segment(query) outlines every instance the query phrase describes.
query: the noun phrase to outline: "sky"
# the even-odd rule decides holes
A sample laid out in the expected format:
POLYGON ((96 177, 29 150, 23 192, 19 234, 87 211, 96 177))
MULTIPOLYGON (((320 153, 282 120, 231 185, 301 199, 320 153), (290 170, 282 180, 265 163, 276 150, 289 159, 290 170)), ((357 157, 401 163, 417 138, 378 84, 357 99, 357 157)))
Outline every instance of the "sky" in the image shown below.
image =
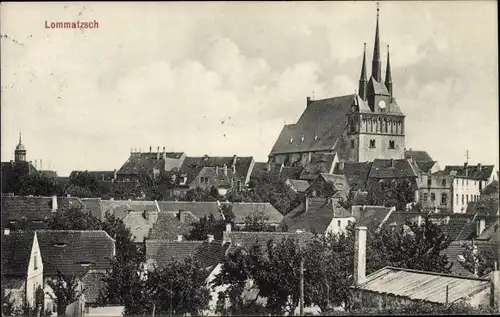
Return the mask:
MULTIPOLYGON (((376 2, 215 2, 35 3, 1 3, 1 161, 11 161, 21 132, 29 161, 42 160, 42 168, 56 170, 61 177, 75 170, 118 170, 127 159, 132 148, 149 151, 149 147, 184 152, 191 156, 253 156, 258 161, 265 161, 284 124, 296 123, 305 108, 307 96, 320 99, 354 93, 359 79, 364 41, 367 43, 367 64, 370 70, 376 19, 376 2), (98 29, 45 29, 45 22, 78 21, 98 21, 98 29)), ((406 148, 427 151, 441 166, 463 164, 468 149, 470 163, 499 164, 498 121, 498 64, 497 1, 390 1, 380 1, 380 32, 384 75, 388 44, 390 50, 394 95, 406 117, 406 148)))

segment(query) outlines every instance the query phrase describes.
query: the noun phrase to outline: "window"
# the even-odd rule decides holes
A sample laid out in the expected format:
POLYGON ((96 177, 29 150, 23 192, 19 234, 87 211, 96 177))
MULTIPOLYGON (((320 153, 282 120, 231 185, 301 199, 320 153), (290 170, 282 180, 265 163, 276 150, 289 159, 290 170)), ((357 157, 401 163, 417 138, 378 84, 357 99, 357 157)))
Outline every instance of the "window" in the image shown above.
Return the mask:
POLYGON ((479 181, 479 189, 481 192, 483 183, 482 181, 479 181))
POLYGON ((351 140, 351 148, 354 148, 355 146, 355 141, 353 140, 351 140))
POLYGON ((442 205, 446 205, 447 203, 447 195, 446 193, 442 193, 441 196, 441 203, 442 205))
POLYGON ((456 194, 456 202, 457 206, 459 202, 459 196, 460 195, 456 194))
POLYGON ((469 201, 469 196, 467 193, 466 198, 466 202, 468 205, 469 201))
POLYGON ((341 220, 338 220, 337 223, 338 227, 341 227, 341 220))
POLYGON ((432 184, 432 179, 429 177, 427 180, 427 185, 430 187, 432 184))
POLYGON ((444 177, 442 180, 442 186, 445 187, 446 185, 446 180, 444 177))
POLYGON ((464 179, 462 179, 462 187, 464 184, 464 179))
POLYGON ((38 266, 37 255, 36 253, 34 256, 34 270, 37 270, 38 266))
POLYGON ((461 195, 462 205, 464 205, 464 195, 461 195))
POLYGON ((395 149, 395 141, 391 140, 389 142, 389 149, 395 149))
POLYGON ((436 197, 435 198, 435 193, 431 193, 431 201, 435 201, 436 197))
POLYGON ((424 202, 428 200, 428 195, 429 194, 425 193, 423 195, 423 200, 424 202))
POLYGON ((370 142, 369 145, 370 143, 369 147, 371 148, 375 148, 375 141, 376 140, 372 139, 368 142, 370 142))

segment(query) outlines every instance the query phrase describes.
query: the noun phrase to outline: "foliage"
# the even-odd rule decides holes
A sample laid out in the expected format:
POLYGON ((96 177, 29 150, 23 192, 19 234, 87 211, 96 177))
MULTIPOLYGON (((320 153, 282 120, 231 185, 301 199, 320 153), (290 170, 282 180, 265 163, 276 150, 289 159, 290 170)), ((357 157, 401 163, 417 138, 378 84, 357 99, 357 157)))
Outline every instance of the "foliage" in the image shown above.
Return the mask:
POLYGON ((140 247, 134 242, 132 233, 125 225, 122 220, 111 214, 107 214, 103 223, 103 228, 115 241, 116 257, 111 260, 111 266, 103 280, 106 286, 99 296, 99 302, 102 304, 123 304, 128 301, 140 301, 140 298, 134 298, 135 294, 135 289, 141 283, 136 273, 142 269, 142 264, 144 257, 144 249, 140 247))
POLYGON ((19 182, 20 184, 19 195, 47 196, 60 195, 62 191, 62 189, 57 179, 56 178, 48 177, 41 173, 30 173, 20 178, 19 182))
POLYGON ((192 228, 189 234, 186 238, 189 240, 203 240, 207 239, 207 235, 213 235, 215 239, 219 240, 223 238, 223 232, 225 229, 226 224, 231 223, 234 228, 234 220, 235 216, 232 209, 232 205, 228 204, 223 204, 220 206, 221 218, 217 221, 212 213, 207 217, 206 215, 198 221, 192 223, 192 228))
POLYGON ((87 171, 82 171, 80 172, 72 173, 69 178, 69 185, 66 189, 66 193, 80 197, 101 197, 109 191, 109 190, 102 181, 98 180, 96 176, 92 174, 87 171), (87 196, 78 196, 80 195, 89 195, 87 196))
POLYGON ((295 208, 301 203, 303 195, 294 191, 286 182, 285 178, 276 173, 264 171, 257 171, 251 178, 248 186, 248 190, 240 192, 231 192, 228 196, 228 200, 236 202, 244 201, 249 202, 269 202, 279 211, 284 215, 295 208))
POLYGON ((181 198, 181 200, 186 201, 202 201, 213 202, 222 200, 223 197, 219 195, 217 188, 213 186, 209 189, 203 189, 199 187, 197 187, 194 189, 189 189, 184 197, 181 198))
POLYGON ((245 217, 245 231, 252 232, 254 232, 275 231, 274 227, 268 225, 267 222, 269 220, 269 216, 266 214, 264 210, 258 209, 253 212, 245 217))
POLYGON ((185 236, 189 235, 194 226, 198 221, 189 216, 189 219, 184 219, 184 221, 180 221, 175 215, 165 214, 167 213, 158 214, 158 218, 156 222, 153 227, 149 229, 148 239, 154 240, 155 239, 160 239, 173 240, 177 239, 177 235, 181 235, 185 236))
POLYGON ((1 293, 2 299, 2 316, 10 316, 14 314, 15 312, 15 303, 11 295, 11 293, 7 293, 2 281, 2 286, 1 290, 2 294, 1 293))
POLYGON ((58 270, 56 279, 50 279, 46 281, 47 285, 53 290, 53 294, 49 293, 49 295, 54 301, 57 306, 57 315, 62 317, 65 313, 65 310, 67 306, 71 304, 80 299, 83 294, 83 290, 80 285, 76 276, 64 274, 58 270))
MULTIPOLYGON (((249 281, 253 281, 253 287, 258 288, 258 297, 267 299, 265 307, 268 313, 275 315, 290 313, 297 307, 299 298, 299 272, 301 258, 304 259, 304 306, 317 305, 323 312, 329 308, 342 305, 349 306, 354 260, 355 232, 352 223, 343 234, 316 236, 303 247, 291 238, 284 239, 275 244, 269 243, 265 248, 256 243, 248 250, 239 248, 223 262, 221 271, 214 280, 213 286, 229 285, 227 289, 220 294, 218 308, 220 313, 239 314, 251 304, 245 300, 245 287, 249 287, 249 281), (224 300, 229 303, 226 307, 222 305, 224 300)), ((440 255, 441 251, 448 246, 449 240, 440 227, 426 220, 420 227, 411 222, 406 230, 402 228, 396 229, 385 227, 381 229, 369 228, 367 240, 367 275, 385 266, 392 266, 438 272, 449 272, 450 266, 445 256, 440 255)))
POLYGON ((73 206, 62 212, 58 212, 53 216, 48 218, 47 223, 48 229, 55 230, 102 230, 102 224, 100 220, 95 217, 90 213, 85 212, 82 207, 73 206))
POLYGON ((415 183, 410 179, 401 179, 392 181, 389 183, 382 180, 369 182, 368 187, 368 196, 367 198, 369 205, 393 207, 395 206, 397 210, 404 210, 406 205, 414 200, 415 183))
MULTIPOLYGON (((494 265, 498 255, 495 254, 495 249, 496 245, 489 246, 484 248, 479 248, 472 243, 465 242, 462 244, 465 249, 462 253, 464 260, 461 264, 469 271, 479 276, 483 276, 488 274, 494 270, 494 265)), ((496 252, 498 252, 497 248, 496 252)))

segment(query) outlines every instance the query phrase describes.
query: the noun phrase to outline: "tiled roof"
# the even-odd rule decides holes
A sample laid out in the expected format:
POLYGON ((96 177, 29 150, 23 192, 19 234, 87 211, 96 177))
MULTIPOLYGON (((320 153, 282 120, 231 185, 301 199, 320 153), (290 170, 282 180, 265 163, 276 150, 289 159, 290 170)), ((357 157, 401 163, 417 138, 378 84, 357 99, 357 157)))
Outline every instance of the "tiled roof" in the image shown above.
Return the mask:
POLYGON ((313 233, 324 234, 326 230, 334 218, 341 218, 352 217, 350 213, 341 206, 340 206, 336 200, 321 198, 309 198, 309 207, 307 211, 305 209, 305 204, 303 203, 287 214, 283 220, 282 224, 287 226, 289 232, 294 232, 297 230, 301 230, 313 233))
POLYGON ((448 297, 448 302, 454 302, 467 297, 490 287, 490 281, 486 279, 472 278, 421 271, 390 267, 386 267, 367 276, 366 281, 356 288, 378 293, 387 293, 396 296, 400 296, 415 300, 420 300, 442 304, 446 303, 446 298, 448 297), (448 296, 446 293, 446 286, 448 286, 448 296))
POLYGON ((498 199, 489 199, 485 200, 481 200, 468 203, 466 213, 471 214, 476 214, 476 213, 480 214, 493 216, 496 215, 499 209, 499 203, 498 199))
MULTIPOLYGON (((447 256, 448 261, 452 263, 451 271, 453 275, 454 274, 464 276, 474 276, 474 274, 466 269, 461 263, 458 259, 459 255, 463 255, 465 248, 465 244, 471 244, 471 241, 464 241, 458 240, 456 241, 452 241, 448 247, 441 252, 447 256)), ((477 247, 479 252, 498 252, 498 249, 494 243, 487 241, 475 241, 474 243, 477 247)))
MULTIPOLYGON (((251 232, 233 231, 229 232, 225 231, 223 233, 223 240, 231 242, 232 246, 239 247, 250 248, 253 244, 257 243, 263 246, 267 245, 268 241, 278 242, 286 238, 291 238, 296 239, 300 246, 305 246, 307 242, 311 240, 314 235, 311 233, 303 232, 305 233, 287 232, 251 232)), ((231 247, 230 251, 234 249, 231 247)))
POLYGON ((416 162, 429 162, 433 161, 433 160, 429 154, 425 151, 421 151, 405 150, 404 156, 405 154, 405 159, 411 159, 416 162))
POLYGON ((279 176, 286 179, 299 179, 304 168, 301 166, 294 166, 292 167, 282 167, 280 173, 279 171, 279 176))
POLYGON ((338 191, 347 191, 349 190, 349 186, 348 184, 345 176, 341 174, 320 174, 324 179, 326 183, 331 184, 333 190, 338 191))
POLYGON ((84 288, 85 302, 90 304, 93 303, 97 303, 100 293, 106 287, 106 283, 102 280, 106 275, 105 271, 99 271, 91 270, 83 276, 82 281, 84 288))
POLYGON ((151 173, 155 168, 161 171, 164 170, 170 170, 181 165, 185 155, 183 152, 169 152, 165 153, 166 160, 163 159, 163 152, 160 152, 159 155, 160 159, 157 159, 157 152, 147 152, 145 153, 131 153, 129 158, 124 164, 117 172, 117 174, 128 175, 135 175, 143 173, 151 173))
POLYGON ((346 125, 346 115, 350 110, 354 102, 354 94, 326 99, 310 101, 302 115, 299 119, 296 124, 289 125, 285 125, 271 151, 270 155, 282 153, 311 152, 317 151, 334 150, 340 137, 346 125))
POLYGON ((384 178, 391 178, 389 179, 398 178, 406 178, 417 177, 419 172, 415 171, 416 167, 412 166, 411 162, 405 159, 396 159, 392 160, 380 159, 375 159, 371 167, 368 177, 377 179, 384 178))
POLYGON ((348 184, 350 188, 357 189, 362 189, 362 190, 366 188, 366 182, 371 168, 372 162, 365 162, 361 163, 355 162, 344 162, 342 168, 339 168, 341 164, 337 163, 334 170, 334 174, 341 174, 345 176, 348 184))
POLYGON ((72 274, 80 276, 86 273, 91 269, 96 270, 104 270, 109 268, 110 264, 110 259, 114 256, 115 244, 114 240, 104 231, 84 231, 62 230, 36 230, 44 264, 44 276, 55 276, 58 270, 65 274, 72 274))
POLYGON ((420 170, 425 173, 429 173, 434 165, 436 164, 436 161, 415 161, 415 163, 420 170))
POLYGON ((333 170, 335 157, 338 155, 335 153, 313 153, 311 156, 311 160, 307 163, 302 172, 299 179, 306 180, 314 180, 318 174, 323 173, 330 174, 333 170))
MULTIPOLYGON (((2 216, 2 226, 6 225, 10 222, 14 221, 15 222, 12 226, 19 229, 42 229, 46 227, 44 221, 48 218, 52 216, 52 197, 30 196, 14 196, 2 194, 2 198, 1 200, 2 206, 1 210, 2 216)), ((72 207, 80 207, 84 209, 86 206, 81 202, 79 198, 73 197, 57 197, 57 211, 65 211, 72 207)))
POLYGON ((498 232, 499 226, 499 220, 497 219, 496 221, 492 223, 481 233, 479 237, 476 238, 479 240, 486 240, 488 241, 494 238, 494 234, 498 232))
MULTIPOLYGON (((212 213, 216 220, 220 219, 220 211, 216 202, 191 202, 169 201, 159 201, 158 203, 161 211, 178 211, 180 210, 189 211, 199 219, 211 215, 212 213)), ((279 223, 282 219, 282 215, 269 203, 240 202, 228 203, 223 202, 221 205, 226 205, 224 204, 232 205, 232 210, 235 216, 235 223, 243 223, 246 216, 247 216, 258 210, 262 210, 269 218, 268 223, 279 223)))
MULTIPOLYGON (((211 167, 206 166, 202 167, 198 174, 194 178, 189 181, 193 182, 197 177, 208 177, 209 181, 208 185, 218 187, 223 187, 230 188, 232 184, 232 179, 240 179, 237 174, 234 174, 231 169, 228 168, 227 173, 228 174, 224 173, 223 168, 211 167)), ((198 185, 195 182, 194 185, 198 185)))
POLYGON ((449 166, 447 165, 444 170, 448 175, 453 171, 456 171, 456 176, 458 177, 481 180, 488 180, 493 173, 494 169, 494 165, 481 165, 480 168, 476 165, 469 165, 467 168, 467 177, 466 174, 466 170, 463 165, 459 166, 449 166))
POLYGON ((180 169, 181 174, 187 174, 187 182, 189 183, 196 178, 203 168, 204 167, 221 167, 226 166, 230 171, 235 160, 235 168, 236 172, 233 177, 242 181, 248 182, 249 179, 252 172, 254 161, 253 157, 239 157, 235 156, 225 157, 215 157, 206 156, 202 157, 186 157, 184 160, 180 169))
POLYGON ((26 278, 22 277, 14 276, 6 276, 2 275, 2 288, 7 289, 5 290, 21 289, 25 286, 26 282, 26 278))
POLYGON ((385 222, 385 225, 390 226, 397 226, 399 227, 404 225, 408 223, 409 222, 416 222, 417 220, 418 215, 420 215, 423 217, 427 214, 414 212, 397 211, 393 211, 389 216, 385 222))
POLYGON ((489 195, 494 194, 499 195, 499 181, 497 180, 495 180, 493 181, 485 187, 483 189, 481 192, 481 195, 489 195))
POLYGON ((307 181, 303 180, 288 179, 288 181, 293 189, 300 193, 305 192, 309 186, 309 184, 307 181))
POLYGON ((5 275, 26 276, 28 272, 28 267, 34 240, 34 231, 18 231, 16 232, 10 232, 10 234, 6 235, 2 233, 1 246, 1 256, 2 276, 5 275))
POLYGON ((128 200, 101 200, 100 202, 102 217, 101 215, 101 219, 104 219, 104 216, 108 213, 112 214, 121 219, 125 218, 128 214, 129 211, 136 211, 140 212, 147 211, 158 211, 155 201, 128 200))
POLYGON ((162 240, 146 240, 146 260, 152 259, 161 267, 170 261, 174 259, 181 261, 190 256, 197 260, 206 268, 215 266, 223 260, 230 245, 229 243, 223 243, 220 241, 214 241, 210 242, 206 241, 184 241, 162 240))
POLYGON ((367 206, 363 205, 363 206, 356 205, 352 207, 352 214, 355 218, 358 225, 367 226, 374 226, 378 227, 382 225, 387 221, 394 210, 395 209, 391 207, 377 206, 367 206))
POLYGON ((101 206, 101 199, 99 198, 80 198, 81 201, 87 208, 92 214, 92 215, 98 219, 103 220, 102 218, 103 216, 101 206))
POLYGON ((70 177, 75 177, 80 173, 86 173, 90 175, 92 177, 99 181, 109 181, 113 179, 114 179, 114 177, 115 171, 73 171, 70 173, 70 177))
POLYGON ((253 176, 260 172, 266 172, 268 169, 268 163, 266 162, 255 162, 252 171, 251 176, 253 176))

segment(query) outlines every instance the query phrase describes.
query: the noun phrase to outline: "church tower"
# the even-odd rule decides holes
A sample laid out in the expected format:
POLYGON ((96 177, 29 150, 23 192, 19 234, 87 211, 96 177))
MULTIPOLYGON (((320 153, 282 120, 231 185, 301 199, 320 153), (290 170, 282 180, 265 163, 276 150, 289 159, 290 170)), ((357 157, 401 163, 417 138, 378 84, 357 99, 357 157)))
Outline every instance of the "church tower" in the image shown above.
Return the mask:
POLYGON ((26 152, 27 152, 24 146, 21 142, 21 134, 19 134, 19 144, 16 146, 14 154, 15 154, 15 162, 25 162, 26 160, 26 152))
POLYGON ((387 49, 387 62, 384 82, 382 78, 382 65, 380 49, 379 10, 377 5, 376 25, 371 77, 366 81, 366 43, 364 48, 358 94, 354 96, 353 104, 351 110, 347 115, 347 149, 346 161, 365 162, 377 159, 404 159, 405 135, 405 116, 401 111, 393 95, 393 89, 392 74, 389 57, 389 45, 387 49))

